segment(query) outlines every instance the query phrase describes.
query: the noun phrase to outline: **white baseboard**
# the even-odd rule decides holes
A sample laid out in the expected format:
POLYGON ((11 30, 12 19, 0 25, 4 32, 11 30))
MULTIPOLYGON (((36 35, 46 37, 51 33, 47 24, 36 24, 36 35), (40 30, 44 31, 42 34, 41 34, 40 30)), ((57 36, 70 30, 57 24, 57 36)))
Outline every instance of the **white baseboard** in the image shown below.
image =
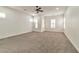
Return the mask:
POLYGON ((71 43, 76 49, 79 53, 79 49, 76 45, 72 40, 71 37, 68 36, 67 32, 64 32, 64 33, 71 43))
POLYGON ((22 33, 11 34, 7 35, 7 34, 4 36, 0 37, 0 39, 2 39, 14 36, 20 35, 26 33, 33 32, 31 31, 27 32, 20 32, 22 33))

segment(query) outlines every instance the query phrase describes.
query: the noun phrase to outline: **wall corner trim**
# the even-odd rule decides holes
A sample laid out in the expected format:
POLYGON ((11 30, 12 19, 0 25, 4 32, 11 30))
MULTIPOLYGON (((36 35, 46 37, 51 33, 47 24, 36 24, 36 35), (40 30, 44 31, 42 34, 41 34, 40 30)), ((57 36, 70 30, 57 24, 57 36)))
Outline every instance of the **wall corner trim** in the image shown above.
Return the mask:
POLYGON ((75 43, 74 45, 74 43, 68 35, 67 32, 64 31, 65 36, 67 37, 73 46, 74 46, 78 53, 79 53, 79 49, 76 45, 75 43))

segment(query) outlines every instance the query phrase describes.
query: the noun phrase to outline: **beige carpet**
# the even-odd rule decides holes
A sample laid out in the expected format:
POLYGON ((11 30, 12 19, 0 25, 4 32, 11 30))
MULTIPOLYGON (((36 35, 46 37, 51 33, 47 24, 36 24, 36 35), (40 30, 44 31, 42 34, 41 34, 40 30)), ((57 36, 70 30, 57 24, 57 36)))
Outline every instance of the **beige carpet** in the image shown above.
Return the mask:
POLYGON ((0 52, 4 52, 8 53, 6 52, 10 53, 8 52, 12 53, 10 52, 17 53, 27 53, 25 52, 32 53, 76 53, 77 52, 75 48, 73 46, 69 41, 65 35, 63 34, 65 33, 51 32, 40 32, 42 33, 38 32, 30 32, 32 33, 28 33, 16 36, 7 38, 0 40, 0 52))

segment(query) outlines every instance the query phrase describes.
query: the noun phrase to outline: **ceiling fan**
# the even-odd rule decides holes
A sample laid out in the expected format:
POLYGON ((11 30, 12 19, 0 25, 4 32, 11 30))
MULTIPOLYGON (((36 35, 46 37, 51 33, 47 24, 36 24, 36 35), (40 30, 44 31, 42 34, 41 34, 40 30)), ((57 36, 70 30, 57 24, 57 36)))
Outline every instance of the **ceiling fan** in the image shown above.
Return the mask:
POLYGON ((36 10, 35 8, 36 13, 43 12, 42 8, 38 6, 36 6, 36 10))

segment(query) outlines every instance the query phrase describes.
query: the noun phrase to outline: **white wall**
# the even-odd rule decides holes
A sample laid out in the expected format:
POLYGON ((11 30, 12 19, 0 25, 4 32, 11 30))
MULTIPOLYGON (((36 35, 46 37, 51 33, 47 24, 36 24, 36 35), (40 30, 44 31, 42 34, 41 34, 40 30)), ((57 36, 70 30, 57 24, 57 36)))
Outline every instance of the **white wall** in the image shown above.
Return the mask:
POLYGON ((32 23, 30 22, 31 16, 23 13, 19 11, 5 7, 0 7, 0 13, 4 13, 5 14, 5 18, 0 18, 0 39, 3 38, 11 36, 20 34, 30 32, 32 31, 32 23))
POLYGON ((52 16, 45 16, 37 15, 33 17, 38 20, 38 28, 35 28, 35 25, 33 23, 34 27, 33 25, 33 31, 41 32, 45 31, 49 31, 62 32, 64 31, 64 15, 52 16), (51 19, 56 19, 56 20, 55 27, 56 25, 55 29, 51 28, 51 19))
POLYGON ((63 32, 64 30, 64 16, 63 15, 60 15, 56 16, 47 16, 43 19, 45 19, 45 31, 50 31, 63 32), (55 28, 51 28, 51 19, 56 19, 55 24, 55 28))
POLYGON ((65 14, 65 33, 68 38, 69 38, 72 43, 76 48, 79 52, 79 7, 73 6, 75 7, 68 7, 68 8, 65 14))

